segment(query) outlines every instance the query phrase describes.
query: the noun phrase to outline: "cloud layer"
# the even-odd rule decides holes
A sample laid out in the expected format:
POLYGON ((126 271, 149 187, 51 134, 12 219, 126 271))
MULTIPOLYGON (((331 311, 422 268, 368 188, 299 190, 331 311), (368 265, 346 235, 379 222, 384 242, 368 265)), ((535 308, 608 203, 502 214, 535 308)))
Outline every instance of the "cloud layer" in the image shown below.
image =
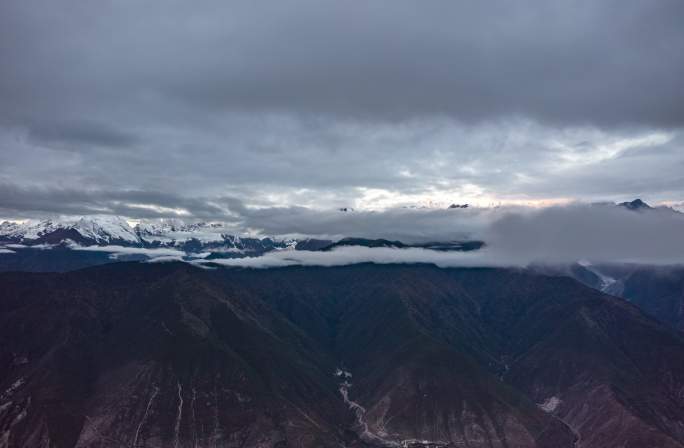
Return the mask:
POLYGON ((46 214, 114 213, 134 218, 183 216, 198 219, 233 219, 236 207, 381 208, 414 204, 447 204, 451 202, 504 203, 568 199, 626 199, 637 196, 653 201, 682 201, 683 194, 684 56, 684 5, 679 1, 470 1, 462 2, 374 1, 359 3, 311 0, 202 2, 89 2, 76 0, 54 3, 9 0, 0 6, 0 216, 12 218, 46 214))
MULTIPOLYGON (((386 236, 406 235, 406 228, 419 224, 408 217, 420 216, 421 226, 431 222, 432 236, 417 235, 426 228, 415 226, 418 230, 413 234, 415 238, 438 239, 438 235, 455 234, 454 230, 469 228, 467 235, 484 240, 487 244, 483 250, 469 252, 440 252, 416 248, 404 249, 354 247, 342 247, 330 252, 303 252, 285 251, 268 253, 261 257, 225 260, 217 260, 217 264, 251 267, 274 267, 298 264, 331 266, 364 262, 387 263, 432 263, 442 266, 527 266, 534 263, 571 263, 586 259, 594 263, 619 262, 654 264, 684 264, 684 215, 668 209, 656 209, 637 212, 609 205, 577 205, 549 207, 536 210, 524 209, 475 211, 459 216, 459 221, 451 220, 451 225, 444 225, 447 221, 441 213, 427 212, 419 215, 406 213, 400 230, 392 225, 397 216, 379 214, 371 219, 386 219, 383 228, 386 236)), ((358 229, 360 236, 373 236, 358 229)), ((308 217, 304 222, 309 223, 314 221, 308 217)), ((374 229, 382 223, 375 221, 374 229)))
MULTIPOLYGON (((249 267, 273 267, 299 264, 331 266, 363 262, 388 263, 432 263, 442 266, 527 266, 531 264, 562 264, 585 260, 595 263, 623 262, 649 264, 684 264, 684 214, 665 207, 634 210, 608 203, 594 204, 573 203, 539 208, 518 207, 476 208, 439 210, 429 209, 392 209, 384 211, 330 212, 296 208, 259 210, 256 214, 242 210, 242 225, 259 224, 258 233, 282 237, 339 239, 343 237, 382 238, 410 243, 480 240, 485 242, 484 249, 468 252, 443 252, 418 248, 401 249, 354 247, 339 247, 331 251, 314 252, 286 249, 269 252, 259 257, 205 260, 209 253, 191 254, 177 248, 148 248, 113 246, 71 246, 73 250, 106 252, 113 258, 124 256, 143 256, 153 261, 188 260, 203 265, 210 263, 249 267)), ((28 249, 20 244, 9 244, 2 250, 28 249)), ((31 248, 47 250, 51 245, 39 245, 31 248)))

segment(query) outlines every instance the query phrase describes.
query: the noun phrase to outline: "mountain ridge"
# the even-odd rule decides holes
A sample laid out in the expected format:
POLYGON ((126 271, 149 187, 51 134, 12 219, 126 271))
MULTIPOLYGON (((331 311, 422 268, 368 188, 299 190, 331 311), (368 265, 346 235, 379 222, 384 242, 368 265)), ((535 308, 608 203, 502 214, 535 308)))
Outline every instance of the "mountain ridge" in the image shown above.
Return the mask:
POLYGON ((0 429, 9 431, 8 446, 37 445, 48 439, 57 447, 131 446, 205 446, 232 441, 241 446, 391 446, 552 447, 610 448, 646 446, 681 447, 684 437, 677 428, 684 419, 684 408, 676 392, 684 389, 684 339, 626 302, 595 291, 570 278, 546 276, 523 270, 484 268, 443 269, 428 265, 353 265, 333 268, 296 266, 270 269, 230 268, 203 270, 184 263, 119 263, 60 274, 2 273, 0 281, 6 292, 0 300, 0 387, 8 396, 0 405, 0 429), (56 427, 63 431, 61 442, 55 438, 56 427))

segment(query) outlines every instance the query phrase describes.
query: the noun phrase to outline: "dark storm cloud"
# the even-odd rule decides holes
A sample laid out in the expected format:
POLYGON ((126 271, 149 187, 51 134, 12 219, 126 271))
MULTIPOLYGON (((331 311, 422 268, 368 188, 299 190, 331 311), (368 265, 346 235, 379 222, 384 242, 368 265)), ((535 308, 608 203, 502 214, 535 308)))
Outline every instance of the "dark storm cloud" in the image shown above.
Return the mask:
MULTIPOLYGON (((552 198, 623 199, 645 194, 647 199, 680 201, 684 193, 681 127, 684 123, 684 3, 677 0, 537 1, 385 1, 347 2, 323 0, 169 2, 8 0, 0 3, 0 183, 5 186, 3 214, 88 213, 92 210, 137 217, 168 216, 181 209, 198 219, 227 219, 226 196, 248 205, 306 214, 290 205, 332 209, 345 206, 380 208, 428 201, 449 202, 468 197, 479 202, 552 198), (155 195, 162 191, 167 197, 130 198, 131 193, 155 195)), ((280 228, 265 211, 249 208, 242 211, 250 226, 280 228)))
POLYGON ((36 108, 45 108, 45 112, 137 114, 175 101, 187 103, 185 111, 156 109, 160 115, 205 115, 212 110, 283 110, 289 112, 338 114, 366 119, 386 119, 445 114, 467 121, 521 114, 541 120, 608 125, 631 123, 670 127, 683 125, 684 95, 680 82, 684 74, 684 5, 679 1, 554 1, 550 2, 444 1, 343 2, 298 0, 273 3, 255 2, 204 2, 198 5, 181 2, 52 2, 16 1, 3 2, 0 21, 3 63, 0 90, 6 101, 3 115, 36 115, 36 108))
POLYGON ((136 136, 106 124, 87 120, 68 122, 60 122, 55 120, 43 125, 36 123, 31 127, 29 137, 37 140, 42 143, 61 143, 68 149, 77 148, 84 146, 94 145, 108 147, 130 147, 139 141, 136 136))

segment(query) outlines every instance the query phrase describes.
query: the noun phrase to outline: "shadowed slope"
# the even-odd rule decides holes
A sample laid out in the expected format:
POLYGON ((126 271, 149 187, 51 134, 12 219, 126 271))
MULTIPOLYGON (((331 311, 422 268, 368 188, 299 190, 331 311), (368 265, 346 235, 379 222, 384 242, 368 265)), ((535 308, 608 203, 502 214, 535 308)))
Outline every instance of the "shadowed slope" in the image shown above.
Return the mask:
POLYGON ((332 268, 302 267, 263 270, 241 269, 200 270, 184 264, 119 263, 63 274, 1 273, 3 292, 0 302, 0 383, 3 393, 0 411, 0 428, 8 446, 90 447, 129 446, 392 446, 430 443, 474 447, 582 447, 638 446, 647 439, 661 446, 681 446, 684 415, 681 392, 684 384, 684 341, 624 302, 605 296, 570 279, 502 269, 442 269, 425 265, 358 265, 332 268))

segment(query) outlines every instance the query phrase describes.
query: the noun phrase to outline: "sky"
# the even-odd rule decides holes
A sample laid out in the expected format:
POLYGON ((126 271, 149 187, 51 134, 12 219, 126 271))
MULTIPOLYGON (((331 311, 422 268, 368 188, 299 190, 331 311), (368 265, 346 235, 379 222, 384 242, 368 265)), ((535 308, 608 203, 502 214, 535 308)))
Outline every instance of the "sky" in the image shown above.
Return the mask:
MULTIPOLYGON (((239 221, 251 227, 285 229, 288 223, 342 207, 365 211, 420 207, 443 208, 450 204, 542 206, 573 202, 622 201, 638 197, 655 204, 682 205, 684 196, 684 3, 679 0, 474 1, 406 0, 349 2, 325 0, 237 1, 65 1, 5 0, 0 7, 0 218, 24 219, 51 215, 114 214, 134 219, 178 217, 191 220, 239 221)), ((326 225, 323 218, 310 225, 326 225)))

